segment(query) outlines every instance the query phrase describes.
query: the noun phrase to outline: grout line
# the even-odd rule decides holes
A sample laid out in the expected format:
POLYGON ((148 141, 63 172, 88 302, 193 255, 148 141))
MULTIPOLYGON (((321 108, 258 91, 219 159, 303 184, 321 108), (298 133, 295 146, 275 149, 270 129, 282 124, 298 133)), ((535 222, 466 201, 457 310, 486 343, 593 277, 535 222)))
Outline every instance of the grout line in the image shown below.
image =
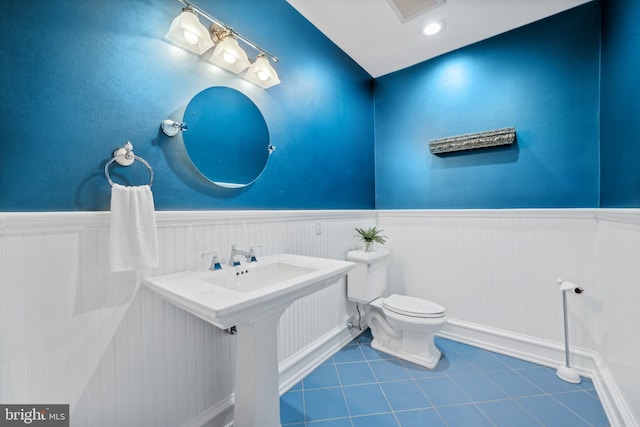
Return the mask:
MULTIPOLYGON (((409 381, 412 381, 431 406, 422 408, 414 409, 412 410, 418 410, 433 409, 446 426, 448 424, 442 415, 437 409, 429 397, 425 394, 423 390, 417 382, 416 378, 413 377, 401 359, 397 358, 383 358, 379 361, 397 360, 402 367, 407 373, 409 377, 409 381)), ((403 411, 395 411, 392 406, 384 390, 380 385, 380 382, 377 383, 384 396, 390 408, 395 419, 399 426, 401 426, 400 420, 399 420, 395 412, 405 412, 403 411)), ((375 372, 370 365, 370 368, 377 379, 375 372)), ((388 382, 399 382, 404 380, 397 380, 395 381, 385 381, 388 382)), ((365 359, 369 362, 369 360, 365 355, 365 359)), ((359 345, 367 345, 362 343, 359 345)))
MULTIPOLYGON (((555 398, 555 394, 550 394, 550 398, 554 400, 562 406, 582 420, 589 425, 591 426, 594 425, 584 418, 579 414, 559 400, 555 398)), ((556 393, 556 394, 575 393, 575 391, 570 391, 572 392, 556 393)))
MULTIPOLYGON (((354 427, 350 409, 348 403, 342 382, 337 366, 334 365, 336 370, 336 375, 338 379, 338 383, 344 400, 347 411, 349 421, 352 427, 354 427)), ((334 361, 335 363, 335 358, 334 361)))
MULTIPOLYGON (((332 358, 330 366, 334 367, 341 393, 346 405, 348 417, 332 418, 331 420, 348 418, 352 427, 355 419, 367 416, 389 414, 393 416, 397 424, 401 426, 398 414, 416 411, 433 410, 444 424, 449 425, 438 408, 472 406, 485 416, 491 425, 496 426, 495 422, 482 408, 480 404, 485 403, 508 401, 514 402, 520 409, 538 423, 544 425, 539 418, 528 410, 518 400, 522 398, 526 398, 548 396, 563 407, 568 410, 581 421, 592 424, 575 411, 557 399, 556 396, 579 392, 584 393, 601 404, 600 399, 588 392, 595 389, 584 389, 576 386, 574 390, 566 390, 555 392, 547 392, 523 375, 521 371, 528 369, 539 368, 541 366, 521 367, 512 367, 498 358, 494 357, 505 368, 486 370, 479 367, 468 357, 471 353, 461 352, 453 345, 449 345, 447 339, 441 339, 438 346, 443 352, 443 356, 447 352, 449 360, 453 356, 458 357, 473 368, 475 372, 465 372, 452 374, 445 372, 432 376, 420 377, 419 371, 413 372, 408 368, 413 364, 396 357, 376 359, 363 348, 370 346, 370 340, 354 340, 345 347, 351 347, 352 352, 357 345, 358 350, 364 358, 360 360, 350 360, 339 362, 332 358), (346 396, 345 387, 367 385, 376 384, 383 396, 390 410, 376 411, 374 407, 371 412, 358 415, 353 415, 346 396), (428 406, 414 408, 395 410, 382 385, 388 383, 396 383, 409 381, 418 387, 428 406), (442 405, 436 406, 417 381, 446 378, 470 401, 448 405, 442 405), (467 391, 456 382, 455 378, 474 375, 485 379, 505 396, 487 400, 473 400, 467 391), (519 396, 513 396, 493 381, 491 373, 507 371, 513 373, 540 392, 533 395, 519 396), (364 362, 373 375, 375 381, 348 385, 343 383, 337 366, 364 362), (389 378, 382 381, 374 369, 374 364, 383 362, 392 363, 395 368, 400 368, 407 374, 409 378, 389 378)), ((305 392, 312 389, 305 388, 304 379, 301 387, 304 416, 304 423, 296 425, 313 426, 315 421, 322 420, 307 420, 305 392)), ((486 352, 492 356, 492 352, 470 346, 472 351, 486 352)), ((316 387, 312 390, 336 387, 316 387)))

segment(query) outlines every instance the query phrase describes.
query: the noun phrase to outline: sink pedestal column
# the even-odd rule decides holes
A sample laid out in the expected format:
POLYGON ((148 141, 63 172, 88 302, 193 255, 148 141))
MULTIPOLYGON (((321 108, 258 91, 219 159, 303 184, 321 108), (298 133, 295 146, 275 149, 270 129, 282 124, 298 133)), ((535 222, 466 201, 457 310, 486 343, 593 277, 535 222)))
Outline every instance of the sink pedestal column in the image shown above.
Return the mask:
POLYGON ((281 427, 280 418, 279 393, 279 373, 277 347, 277 333, 279 320, 285 309, 281 308, 255 320, 236 323, 237 333, 237 347, 235 379, 234 427, 281 427))

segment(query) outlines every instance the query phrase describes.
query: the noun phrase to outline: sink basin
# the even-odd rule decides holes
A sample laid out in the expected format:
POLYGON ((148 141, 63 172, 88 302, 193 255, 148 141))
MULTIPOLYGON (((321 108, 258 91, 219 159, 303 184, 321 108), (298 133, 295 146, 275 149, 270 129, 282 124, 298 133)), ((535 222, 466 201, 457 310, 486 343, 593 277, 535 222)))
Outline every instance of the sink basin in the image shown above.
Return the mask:
POLYGON ((227 328, 250 318, 258 318, 275 307, 286 306, 297 299, 334 283, 353 267, 353 263, 345 261, 288 254, 278 254, 260 258, 258 262, 244 264, 238 267, 225 266, 222 270, 212 271, 188 271, 145 279, 145 285, 159 293, 166 299, 178 306, 222 328, 227 328))
POLYGON ((245 264, 238 267, 226 267, 217 271, 189 271, 146 279, 144 284, 172 303, 222 328, 228 328, 235 325, 237 329, 237 340, 233 427, 280 427, 278 358, 277 349, 277 328, 280 317, 286 308, 297 299, 335 283, 347 273, 356 264, 345 261, 287 254, 279 254, 260 258, 258 262, 245 264))
POLYGON ((251 264, 247 267, 236 267, 227 269, 224 271, 219 271, 202 278, 202 280, 213 285, 223 287, 238 292, 250 292, 258 290, 262 288, 268 288, 280 283, 314 272, 318 271, 318 268, 293 264, 285 262, 278 261, 265 264, 251 264))

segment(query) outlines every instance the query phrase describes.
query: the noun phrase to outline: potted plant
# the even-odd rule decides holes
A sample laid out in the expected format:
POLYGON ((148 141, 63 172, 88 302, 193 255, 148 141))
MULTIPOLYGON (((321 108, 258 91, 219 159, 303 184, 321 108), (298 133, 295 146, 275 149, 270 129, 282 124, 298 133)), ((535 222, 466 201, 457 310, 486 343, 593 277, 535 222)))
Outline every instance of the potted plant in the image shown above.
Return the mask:
POLYGON ((367 229, 359 228, 355 228, 358 234, 357 235, 361 240, 364 244, 364 250, 368 252, 372 250, 374 241, 376 243, 385 244, 387 236, 382 235, 383 230, 378 230, 375 226, 367 229))

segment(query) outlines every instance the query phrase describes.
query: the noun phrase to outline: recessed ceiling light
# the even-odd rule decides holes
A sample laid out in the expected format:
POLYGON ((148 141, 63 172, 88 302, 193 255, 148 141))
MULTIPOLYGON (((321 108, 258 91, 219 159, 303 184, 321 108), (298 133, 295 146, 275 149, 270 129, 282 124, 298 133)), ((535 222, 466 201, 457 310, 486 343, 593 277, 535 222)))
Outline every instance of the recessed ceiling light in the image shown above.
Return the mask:
POLYGON ((430 22, 424 27, 423 32, 425 35, 429 35, 429 36, 437 34, 442 31, 445 27, 445 23, 443 21, 437 20, 439 21, 434 21, 430 22))

